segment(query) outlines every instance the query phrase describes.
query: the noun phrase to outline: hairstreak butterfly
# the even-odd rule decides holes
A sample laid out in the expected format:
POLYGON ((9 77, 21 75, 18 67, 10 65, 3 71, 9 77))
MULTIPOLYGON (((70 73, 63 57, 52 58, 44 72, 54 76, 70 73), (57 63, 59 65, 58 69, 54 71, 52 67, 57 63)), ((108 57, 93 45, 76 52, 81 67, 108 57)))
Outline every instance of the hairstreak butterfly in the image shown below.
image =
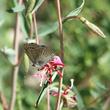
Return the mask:
POLYGON ((40 67, 42 67, 43 66, 51 60, 53 59, 54 55, 53 51, 51 49, 44 45, 39 45, 35 43, 26 43, 25 42, 24 47, 25 52, 33 64, 33 66, 40 67))

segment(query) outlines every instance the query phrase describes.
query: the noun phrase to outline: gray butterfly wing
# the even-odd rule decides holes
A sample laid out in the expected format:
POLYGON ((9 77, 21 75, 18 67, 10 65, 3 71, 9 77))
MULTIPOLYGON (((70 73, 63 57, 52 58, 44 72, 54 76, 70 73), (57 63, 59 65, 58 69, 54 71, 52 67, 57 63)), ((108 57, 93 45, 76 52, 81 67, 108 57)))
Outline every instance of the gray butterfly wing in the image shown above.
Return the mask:
POLYGON ((38 45, 35 43, 28 43, 24 44, 24 49, 29 58, 32 62, 34 65, 41 66, 45 65, 47 63, 53 58, 54 54, 53 54, 52 50, 49 49, 49 48, 44 45, 38 45))
POLYGON ((32 62, 34 64, 36 64, 36 58, 39 57, 38 50, 39 52, 39 47, 38 49, 37 44, 33 43, 26 43, 25 42, 24 47, 25 52, 29 58, 32 62))
POLYGON ((43 45, 40 45, 40 49, 42 50, 41 55, 40 54, 38 62, 40 66, 42 66, 49 62, 51 60, 52 60, 55 55, 52 51, 53 50, 49 50, 51 49, 43 45))

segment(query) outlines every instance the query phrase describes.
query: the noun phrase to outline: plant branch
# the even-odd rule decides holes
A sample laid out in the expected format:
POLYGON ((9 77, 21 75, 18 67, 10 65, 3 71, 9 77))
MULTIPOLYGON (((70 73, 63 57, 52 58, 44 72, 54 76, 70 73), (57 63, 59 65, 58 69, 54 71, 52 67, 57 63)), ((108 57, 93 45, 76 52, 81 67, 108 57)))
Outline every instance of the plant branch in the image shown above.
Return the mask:
MULTIPOLYGON (((12 85, 11 98, 9 106, 9 110, 14 110, 15 103, 16 99, 16 93, 17 79, 19 68, 19 64, 18 66, 19 62, 18 64, 19 60, 19 57, 18 59, 19 55, 19 49, 20 35, 19 36, 20 30, 20 20, 18 12, 16 15, 16 23, 14 36, 13 43, 13 48, 15 51, 15 65, 13 65, 12 70, 12 85)), ((22 0, 17 1, 19 2, 20 5, 22 2, 22 0)))
POLYGON ((33 20, 34 28, 36 39, 36 43, 39 44, 39 41, 37 29, 37 25, 36 16, 35 15, 37 14, 33 13, 33 20))
MULTIPOLYGON (((64 50, 63 37, 63 33, 62 22, 61 11, 60 0, 56 0, 57 12, 58 17, 59 31, 60 42, 61 56, 62 61, 64 61, 64 50)), ((60 108, 61 94, 62 87, 63 77, 63 71, 62 73, 62 77, 60 77, 59 86, 58 95, 57 100, 56 109, 54 110, 59 110, 60 108)), ((62 71, 62 70, 61 69, 61 71, 62 71)))
POLYGON ((8 105, 6 99, 6 98, 2 92, 0 92, 0 98, 3 108, 3 110, 8 110, 8 105))
POLYGON ((64 59, 64 46, 63 42, 64 38, 63 39, 63 34, 62 21, 61 13, 60 0, 56 0, 57 10, 58 17, 59 31, 60 42, 61 56, 62 62, 64 59))

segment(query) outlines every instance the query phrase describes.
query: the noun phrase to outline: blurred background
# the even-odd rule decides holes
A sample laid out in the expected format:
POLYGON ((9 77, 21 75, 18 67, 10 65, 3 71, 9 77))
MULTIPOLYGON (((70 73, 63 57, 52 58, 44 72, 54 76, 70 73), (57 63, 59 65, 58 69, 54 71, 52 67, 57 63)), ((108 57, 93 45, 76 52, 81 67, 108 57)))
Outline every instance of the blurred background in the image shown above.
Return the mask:
MULTIPOLYGON (((103 31, 106 36, 106 40, 97 35, 92 32, 82 23, 78 20, 75 19, 65 22, 63 26, 64 34, 64 62, 65 66, 64 77, 64 84, 69 86, 71 77, 75 80, 74 84, 77 89, 80 102, 78 102, 78 106, 72 109, 71 110, 110 110, 110 53, 110 0, 86 0, 83 10, 80 14, 90 21, 98 26, 103 31)), ((44 43, 54 50, 55 53, 59 55, 60 51, 60 46, 59 41, 58 30, 54 31, 54 28, 50 28, 57 20, 56 8, 54 0, 46 0, 43 4, 39 9, 37 13, 38 30, 40 42, 44 43)), ((15 14, 6 12, 7 9, 13 7, 13 1, 0 0, 0 48, 7 47, 12 49, 15 24, 16 20, 15 19, 15 14)), ((24 60, 22 60, 19 71, 17 83, 17 96, 15 110, 34 110, 34 104, 36 100, 38 94, 39 88, 36 94, 36 89, 31 89, 33 88, 28 86, 23 82, 25 82, 27 73, 24 66, 24 60)), ((0 53, 0 91, 4 94, 6 98, 8 103, 9 103, 11 95, 11 91, 12 69, 12 65, 2 53, 0 53)), ((72 10, 76 8, 81 4, 82 0, 61 0, 62 17, 66 15, 72 10)), ((46 102, 45 98, 40 105, 38 110, 46 110, 47 104, 46 106, 46 102)), ((23 33, 23 40, 27 38, 23 33)), ((2 110, 2 105, 0 102, 0 110, 2 110)), ((63 108, 63 110, 70 110, 69 108, 63 108)), ((52 105, 54 105, 51 100, 52 105)), ((54 107, 51 108, 54 110, 54 107)), ((22 22, 21 23, 22 26, 22 22)), ((39 87, 39 83, 38 86, 39 87)))

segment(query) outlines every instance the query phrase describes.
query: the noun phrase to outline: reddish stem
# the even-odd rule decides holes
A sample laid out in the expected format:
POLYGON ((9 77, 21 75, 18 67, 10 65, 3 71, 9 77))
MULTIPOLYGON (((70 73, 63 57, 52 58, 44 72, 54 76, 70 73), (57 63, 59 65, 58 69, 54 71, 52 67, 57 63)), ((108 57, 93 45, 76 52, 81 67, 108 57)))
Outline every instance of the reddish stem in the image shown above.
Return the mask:
MULTIPOLYGON (((61 56, 62 61, 64 61, 64 49, 63 38, 63 34, 62 21, 61 13, 60 0, 56 0, 57 12, 58 16, 59 30, 60 42, 61 56)), ((54 110, 59 110, 60 108, 61 94, 62 86, 63 78, 64 77, 60 77, 59 86, 58 94, 57 101, 56 109, 54 110)), ((63 72, 62 75, 63 76, 63 72)), ((61 69, 61 71, 62 71, 62 70, 61 69)))
POLYGON ((6 99, 6 98, 2 92, 0 92, 0 98, 3 108, 3 110, 8 110, 8 105, 6 99))
MULTIPOLYGON (((17 66, 13 66, 12 69, 12 79, 13 77, 12 82, 12 87, 11 98, 9 106, 9 110, 14 110, 15 103, 16 99, 16 92, 17 78, 19 69, 18 60, 19 62, 18 56, 19 58, 19 48, 20 36, 19 32, 20 34, 20 19, 18 13, 16 15, 16 24, 14 36, 13 43, 13 48, 15 51, 15 65, 17 66)), ((20 5, 22 2, 22 0, 17 1, 19 2, 20 5)))
POLYGON ((37 23, 35 13, 33 15, 33 20, 34 28, 36 39, 36 43, 39 44, 39 41, 37 29, 37 23))
POLYGON ((62 21, 61 13, 60 0, 56 0, 57 10, 58 18, 59 30, 60 44, 61 56, 62 62, 64 59, 64 47, 63 40, 64 40, 63 36, 64 38, 63 34, 62 21))

